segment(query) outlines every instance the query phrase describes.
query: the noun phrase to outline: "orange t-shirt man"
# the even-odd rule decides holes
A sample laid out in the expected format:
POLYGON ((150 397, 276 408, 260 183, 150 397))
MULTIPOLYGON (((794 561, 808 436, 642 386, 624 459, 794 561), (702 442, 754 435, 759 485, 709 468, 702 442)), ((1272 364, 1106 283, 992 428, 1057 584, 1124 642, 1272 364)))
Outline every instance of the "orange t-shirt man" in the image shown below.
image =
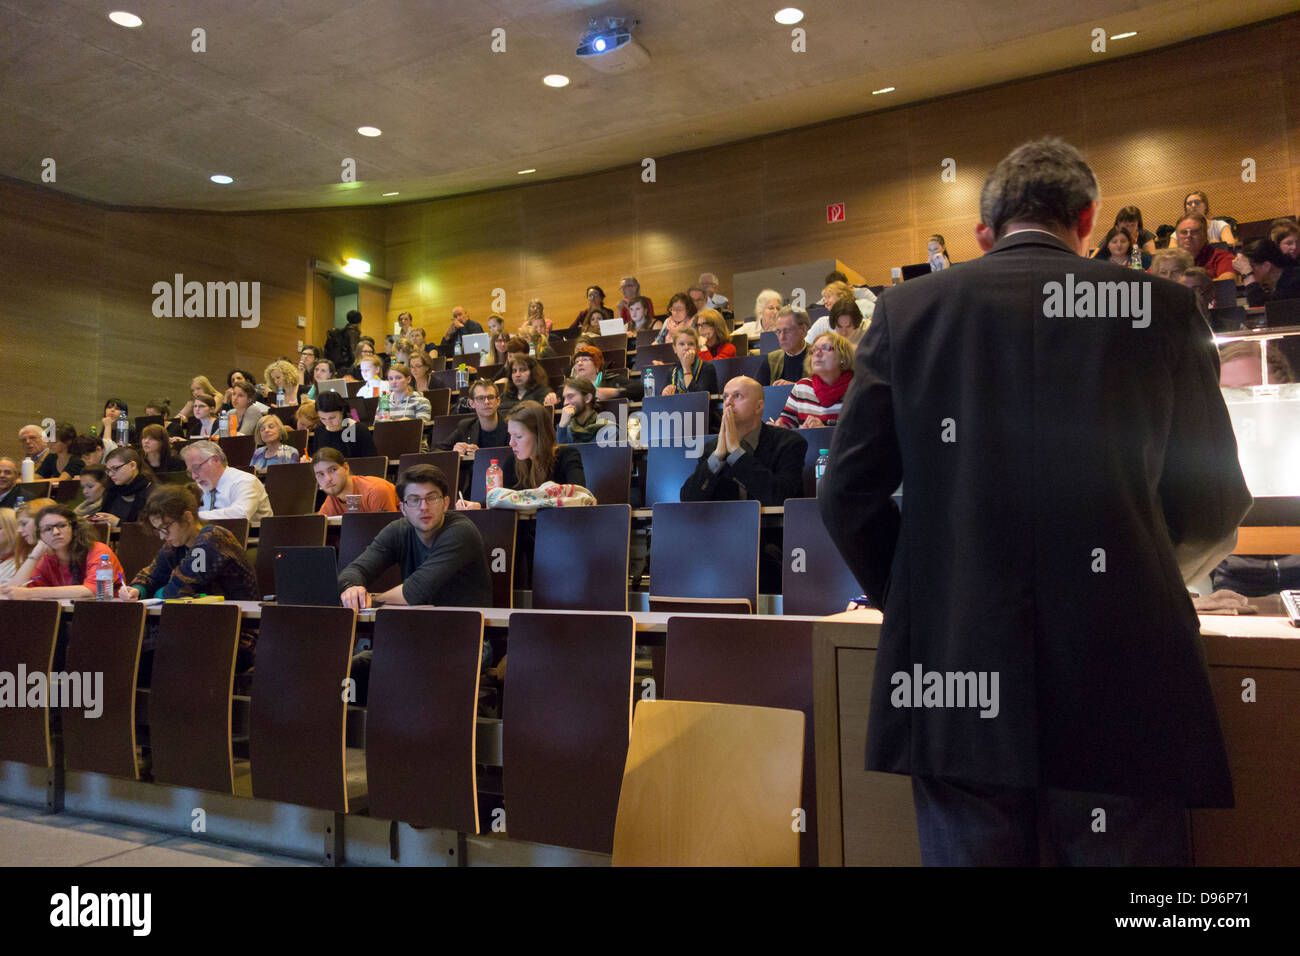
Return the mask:
MULTIPOLYGON (((352 485, 352 494, 359 494, 361 498, 360 512, 398 512, 398 503, 395 486, 385 479, 369 476, 353 475, 351 479, 352 485)), ((338 516, 347 513, 347 502, 344 496, 327 495, 318 513, 328 516, 338 516)))

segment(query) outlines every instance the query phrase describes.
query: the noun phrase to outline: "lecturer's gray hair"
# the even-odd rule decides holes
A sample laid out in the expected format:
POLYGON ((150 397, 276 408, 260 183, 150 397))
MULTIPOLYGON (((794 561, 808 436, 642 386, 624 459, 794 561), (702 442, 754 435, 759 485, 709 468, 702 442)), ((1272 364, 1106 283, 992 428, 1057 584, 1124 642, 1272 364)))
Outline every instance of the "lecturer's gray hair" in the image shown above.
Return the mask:
POLYGON ((981 221, 1000 238, 1008 223, 1020 222, 1055 228, 1069 228, 1076 224, 1084 210, 1100 196, 1096 178, 1079 151, 1059 138, 1047 138, 1026 143, 1018 147, 1002 160, 988 177, 981 191, 980 204, 981 221))

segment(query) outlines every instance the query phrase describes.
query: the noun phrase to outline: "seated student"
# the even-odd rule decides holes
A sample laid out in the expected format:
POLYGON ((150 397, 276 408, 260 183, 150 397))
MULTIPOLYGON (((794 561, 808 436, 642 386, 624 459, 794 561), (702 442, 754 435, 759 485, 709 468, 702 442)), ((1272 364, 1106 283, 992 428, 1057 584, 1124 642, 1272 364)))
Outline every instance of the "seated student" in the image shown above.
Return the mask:
POLYGON ((505 389, 498 412, 507 412, 521 401, 536 401, 542 404, 555 405, 555 394, 549 384, 549 377, 539 361, 533 355, 512 355, 507 367, 508 378, 504 383, 498 382, 499 386, 505 389))
POLYGON ((1194 266, 1184 272, 1178 280, 1180 284, 1192 289, 1196 296, 1197 306, 1202 315, 1208 319, 1208 312, 1215 306, 1216 296, 1214 282, 1206 271, 1202 268, 1194 266))
POLYGON ((317 398, 315 408, 322 425, 312 432, 308 446, 309 456, 314 457, 321 448, 332 447, 340 451, 346 458, 357 457, 372 457, 378 455, 370 429, 346 416, 350 411, 347 400, 334 392, 326 392, 317 398))
POLYGON ((705 296, 705 306, 717 310, 725 310, 729 304, 728 298, 719 292, 717 286, 718 281, 716 275, 710 272, 704 272, 699 276, 698 284, 705 296))
POLYGON ((562 444, 584 444, 594 440, 602 427, 615 424, 614 418, 606 412, 596 412, 596 389, 588 380, 570 378, 565 380, 562 388, 564 405, 556 432, 556 440, 562 444))
POLYGON ((138 520, 140 512, 155 486, 156 477, 133 448, 121 446, 108 454, 105 461, 105 468, 112 483, 106 492, 101 510, 89 516, 89 520, 114 527, 123 522, 133 522, 138 520))
POLYGON ((616 316, 622 319, 628 327, 629 332, 651 328, 646 323, 647 319, 652 319, 654 311, 651 300, 641 293, 639 281, 633 276, 623 276, 620 282, 620 289, 624 297, 615 307, 616 316), (641 299, 641 307, 639 316, 634 316, 632 305, 641 299))
POLYGON ((100 439, 86 435, 78 435, 69 445, 73 457, 81 460, 84 468, 93 465, 102 465, 106 450, 104 444, 100 439))
POLYGON ((162 418, 165 422, 171 417, 170 412, 170 400, 165 398, 156 398, 148 401, 144 407, 143 416, 157 416, 162 418))
POLYGON ((701 392, 712 395, 718 391, 717 372, 711 364, 702 361, 698 354, 699 340, 696 331, 688 327, 680 330, 674 335, 673 344, 677 362, 672 365, 671 379, 660 391, 660 395, 669 395, 691 392, 701 392))
POLYGON ((694 321, 700 343, 699 358, 706 362, 717 359, 735 357, 736 349, 730 340, 730 334, 727 330, 725 321, 719 311, 707 307, 698 311, 694 321))
POLYGON ((190 475, 203 491, 198 517, 205 520, 224 518, 247 518, 254 528, 260 524, 261 518, 273 515, 272 507, 264 485, 256 476, 240 470, 228 467, 228 459, 218 443, 208 440, 202 440, 186 446, 182 452, 190 475))
POLYGON ((276 414, 265 414, 258 420, 255 434, 257 445, 250 463, 255 472, 264 473, 269 466, 296 463, 300 460, 300 453, 297 448, 287 443, 289 429, 276 414))
POLYGON ((99 425, 99 436, 103 441, 107 452, 118 446, 119 430, 118 421, 127 420, 127 444, 133 443, 136 439, 134 428, 129 425, 128 410, 126 402, 117 398, 108 398, 104 407, 104 414, 99 425))
MULTIPOLYGON (((580 453, 574 446, 556 446, 553 411, 535 402, 522 402, 507 417, 511 455, 500 463, 503 474, 502 487, 512 489, 534 489, 547 482, 585 486, 586 480, 580 453)), ((483 507, 478 501, 458 500, 455 507, 460 510, 476 510, 483 507)))
POLYGON ((775 330, 777 320, 781 310, 783 302, 781 294, 774 289, 765 289, 758 293, 755 303, 755 315, 753 319, 736 328, 735 332, 746 334, 751 341, 758 341, 763 332, 775 330))
POLYGON ((319 487, 327 495, 318 513, 328 516, 343 515, 349 511, 347 500, 349 496, 356 495, 361 499, 357 511, 365 513, 399 511, 394 485, 383 478, 369 476, 353 475, 346 460, 335 448, 323 448, 313 461, 313 471, 319 487))
POLYGON ((623 397, 633 401, 640 401, 642 393, 642 387, 639 380, 632 380, 625 369, 606 369, 603 353, 593 345, 588 344, 576 346, 569 377, 589 380, 596 388, 597 398, 602 401, 623 397))
POLYGON ((199 375, 191 379, 189 391, 191 396, 191 401, 187 401, 175 418, 166 424, 170 435, 182 435, 187 432, 189 420, 193 418, 192 400, 194 396, 201 394, 218 395, 218 390, 206 376, 199 375))
POLYGON ((549 332, 541 301, 535 299, 530 301, 528 308, 528 317, 519 335, 528 342, 535 357, 540 359, 555 356, 556 352, 549 342, 549 332))
POLYGON ((39 541, 39 532, 36 521, 36 516, 43 509, 58 504, 51 498, 39 498, 26 501, 15 509, 15 518, 17 525, 18 538, 15 544, 15 568, 19 567, 39 541))
POLYGON ((492 606, 492 585, 483 542, 477 528, 467 518, 449 511, 451 488, 442 470, 432 465, 414 465, 399 474, 396 487, 402 518, 385 526, 361 555, 339 573, 338 584, 343 606, 362 609, 377 605, 413 605, 492 606), (399 566, 404 583, 384 592, 372 594, 367 588, 393 564, 399 566))
POLYGON ((850 299, 838 301, 831 306, 828 316, 828 328, 823 330, 835 332, 845 339, 855 349, 863 337, 869 325, 856 302, 850 299))
POLYGON ((416 349, 411 355, 406 367, 410 370, 411 390, 421 393, 439 388, 437 381, 432 378, 434 371, 434 365, 427 354, 421 349, 416 349))
POLYGON ((646 296, 638 295, 629 302, 626 308, 627 312, 627 329, 629 334, 633 336, 637 332, 661 328, 663 323, 654 317, 653 307, 650 299, 646 296))
POLYGON ((17 572, 16 545, 19 540, 17 529, 16 515, 12 508, 0 507, 0 585, 6 584, 17 572))
POLYGON ((578 313, 577 318, 570 328, 584 332, 589 332, 595 329, 598 335, 599 319, 612 317, 612 313, 604 306, 605 294, 599 285, 590 285, 586 290, 587 308, 578 313))
POLYGON ((339 378, 335 365, 331 360, 322 358, 316 361, 312 368, 312 382, 299 400, 316 400, 319 396, 318 389, 321 383, 339 378))
POLYGON ((304 400, 299 405, 295 413, 295 427, 306 432, 309 441, 316 428, 321 424, 317 412, 315 400, 304 400))
POLYGON ((1283 254, 1295 262, 1300 258, 1300 225, 1293 219, 1282 218, 1274 220, 1271 224, 1268 238, 1279 247, 1283 254))
MULTIPOLYGON (((1133 238, 1129 232, 1117 225, 1110 229, 1097 249, 1093 257, 1100 260, 1105 260, 1122 267, 1129 267, 1131 263, 1131 255, 1134 244, 1133 238)), ((1143 254, 1139 251, 1143 264, 1144 269, 1150 266, 1151 257, 1143 254)))
POLYGON ((240 379, 235 382, 229 392, 232 407, 230 411, 236 421, 236 430, 239 435, 255 435, 258 421, 269 412, 269 407, 258 401, 255 387, 251 381, 240 379))
POLYGON ((389 389, 388 383, 384 378, 383 361, 374 355, 364 355, 357 364, 361 377, 365 384, 357 391, 357 397, 366 398, 377 398, 388 393, 389 389))
POLYGON ((221 399, 214 393, 200 392, 193 396, 190 404, 191 416, 184 420, 173 423, 172 438, 201 438, 216 437, 219 432, 221 399))
POLYGON ((53 505, 42 508, 35 516, 39 539, 13 577, 0 587, 0 596, 16 599, 70 599, 94 597, 96 592, 96 575, 103 556, 107 556, 112 570, 114 587, 122 580, 123 571, 116 557, 108 546, 97 540, 89 522, 64 505, 53 505))
POLYGON ((1185 198, 1185 215, 1199 214, 1206 220, 1207 241, 1211 243, 1221 243, 1227 246, 1232 246, 1237 243, 1231 226, 1226 220, 1211 218, 1207 195, 1204 191, 1198 190, 1187 194, 1185 198))
POLYGON ((775 330, 780 348, 768 353, 759 368, 756 378, 761 386, 794 384, 802 378, 807 352, 806 337, 811 321, 806 312, 784 306, 779 313, 775 330))
POLYGON ((53 440, 49 444, 50 454, 44 457, 37 468, 35 474, 38 479, 75 478, 84 466, 84 462, 72 453, 71 446, 77 436, 76 427, 64 421, 55 427, 53 440))
POLYGON ((91 465, 85 467, 79 476, 82 493, 82 501, 73 508, 77 516, 87 518, 103 510, 103 499, 111 483, 104 465, 91 465))
POLYGON ((256 573, 247 553, 232 533, 220 525, 209 524, 199 518, 197 501, 188 486, 167 485, 157 488, 144 507, 141 517, 164 541, 156 557, 127 584, 122 584, 116 593, 122 601, 149 598, 173 599, 200 595, 221 595, 230 600, 258 600, 256 573))
POLYGON ((1300 297, 1300 266, 1271 239, 1261 239, 1251 245, 1244 254, 1238 254, 1233 261, 1233 269, 1243 277, 1248 305, 1252 307, 1262 306, 1271 301, 1300 297))
POLYGON ((171 441, 164 427, 156 424, 146 426, 141 432, 140 441, 142 456, 145 462, 156 475, 160 474, 185 471, 184 463, 179 456, 172 452, 171 441))
POLYGON ((389 390, 389 400, 388 411, 390 419, 419 419, 426 422, 431 421, 431 402, 423 395, 414 389, 411 370, 405 364, 394 362, 387 373, 387 382, 389 390))
POLYGON ((286 359, 277 359, 264 369, 264 394, 269 402, 292 406, 298 403, 298 393, 301 378, 297 367, 286 359), (279 392, 282 388, 284 393, 283 402, 278 402, 279 392))
POLYGON ((7 508, 12 509, 17 506, 19 498, 23 497, 21 490, 18 486, 18 478, 20 474, 18 463, 14 459, 7 457, 0 457, 0 508, 7 508))
POLYGON ((1151 265, 1148 270, 1149 274, 1177 282, 1187 270, 1194 267, 1193 257, 1182 248, 1174 247, 1158 249, 1152 257, 1151 265))
POLYGON ((676 332, 683 328, 690 327, 697 310, 694 301, 687 293, 677 293, 670 298, 667 315, 653 344, 671 343, 676 332))
POLYGON ((300 383, 297 390, 299 402, 311 386, 312 382, 312 371, 315 365, 322 357, 322 350, 313 344, 305 344, 300 350, 300 357, 296 369, 300 383))
POLYGON ((811 347, 808 360, 808 376, 796 383, 779 418, 771 423, 789 429, 835 425, 841 410, 844 396, 853 378, 854 347, 844 337, 834 332, 824 332, 815 339, 811 347))
POLYGON ((1113 225, 1127 232, 1132 242, 1138 245, 1141 252, 1147 254, 1148 264, 1144 268, 1149 268, 1149 258, 1156 250, 1156 234, 1144 228, 1142 214, 1139 207, 1131 205, 1122 208, 1116 215, 1113 225))
POLYGON ((724 391, 722 420, 718 436, 708 442, 694 472, 683 485, 680 495, 681 501, 757 500, 764 506, 782 506, 786 498, 802 496, 803 465, 808 444, 802 436, 762 422, 763 391, 755 380, 744 376, 731 379, 724 391))
POLYGON ((500 447, 508 443, 509 433, 504 420, 499 414, 499 398, 496 383, 485 379, 477 379, 470 388, 470 396, 475 416, 460 423, 449 437, 439 445, 439 450, 452 450, 460 454, 471 454, 480 447, 500 447))

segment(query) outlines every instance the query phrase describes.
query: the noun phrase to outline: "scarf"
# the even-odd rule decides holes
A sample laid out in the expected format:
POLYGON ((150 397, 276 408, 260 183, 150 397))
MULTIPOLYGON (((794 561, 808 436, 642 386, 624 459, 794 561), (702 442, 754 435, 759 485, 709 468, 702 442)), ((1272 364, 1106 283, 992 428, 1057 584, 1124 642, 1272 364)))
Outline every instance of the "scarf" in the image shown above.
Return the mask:
POLYGON ((830 408, 840 403, 853 377, 853 370, 845 370, 835 382, 828 384, 820 376, 813 374, 810 378, 813 389, 819 404, 826 408, 830 408))
MULTIPOLYGON (((688 391, 688 387, 685 383, 685 377, 680 362, 674 365, 673 370, 672 383, 678 392, 684 392, 688 391)), ((691 373, 693 383, 698 380, 703 363, 698 354, 697 355, 691 373)))

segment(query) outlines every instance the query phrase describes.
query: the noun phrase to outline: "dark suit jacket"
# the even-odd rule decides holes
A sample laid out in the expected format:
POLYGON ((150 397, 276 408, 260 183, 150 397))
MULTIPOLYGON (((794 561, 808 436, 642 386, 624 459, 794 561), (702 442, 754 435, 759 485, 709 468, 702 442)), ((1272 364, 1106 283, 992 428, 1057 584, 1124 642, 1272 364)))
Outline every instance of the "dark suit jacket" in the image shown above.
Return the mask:
POLYGON ((694 471, 684 484, 680 493, 680 501, 709 501, 742 500, 741 485, 745 488, 745 500, 759 500, 762 506, 783 506, 787 498, 803 496, 802 472, 807 443, 803 436, 784 428, 763 424, 755 451, 741 455, 733 466, 725 462, 716 476, 708 467, 708 459, 717 447, 717 437, 707 443, 694 471))
POLYGON ((885 290, 861 347, 819 496, 827 529, 884 618, 868 731, 867 768, 1009 787, 1051 787, 1159 798, 1189 806, 1232 805, 1231 780, 1192 605, 1184 584, 1230 551, 1233 533, 1251 503, 1239 468, 1234 437, 1217 383, 1217 355, 1188 288, 1078 255, 1052 236, 1034 230, 1005 237, 983 258, 885 290), (1137 329, 1128 318, 1045 318, 1045 286, 1069 275, 1077 282, 1139 281, 1150 286, 1150 326, 1137 329), (998 672, 998 716, 981 718, 978 708, 893 706, 894 675, 914 668, 942 672, 998 672), (904 482, 903 518, 889 497, 904 482))

